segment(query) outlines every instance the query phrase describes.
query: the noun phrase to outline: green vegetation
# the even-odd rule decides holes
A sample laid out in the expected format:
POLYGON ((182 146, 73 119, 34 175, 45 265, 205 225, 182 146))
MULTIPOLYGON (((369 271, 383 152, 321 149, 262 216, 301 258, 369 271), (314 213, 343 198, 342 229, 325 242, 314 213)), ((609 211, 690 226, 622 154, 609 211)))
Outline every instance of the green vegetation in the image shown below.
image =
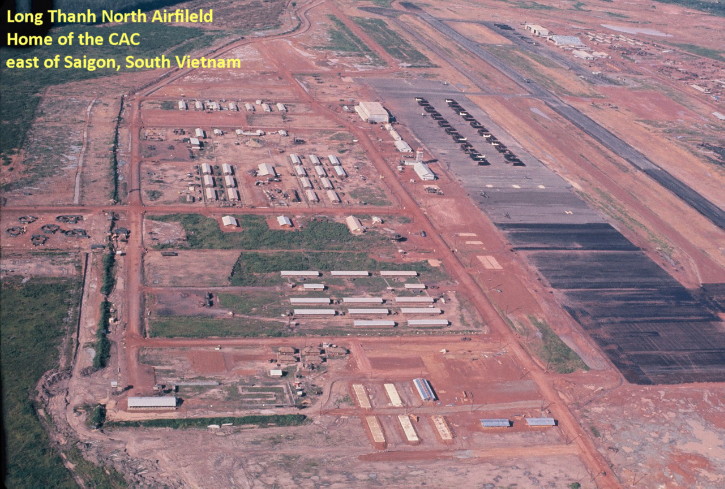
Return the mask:
POLYGON ((393 204, 386 198, 386 194, 380 188, 357 188, 349 192, 349 196, 362 202, 368 205, 377 206, 389 206, 393 204))
POLYGON ((120 125, 122 118, 122 114, 124 107, 125 96, 121 96, 119 110, 116 118, 114 130, 114 137, 111 150, 111 161, 110 176, 112 184, 111 199, 114 203, 119 202, 119 193, 118 164, 117 153, 118 149, 120 125))
POLYGON ((155 201, 159 200, 162 196, 163 194, 161 191, 157 190, 146 190, 146 194, 149 200, 151 201, 155 201))
POLYGON ((235 314, 244 315, 253 315, 269 317, 279 317, 279 315, 289 308, 289 304, 284 304, 279 294, 275 292, 265 293, 260 291, 253 294, 233 294, 221 293, 217 296, 222 307, 232 310, 235 314))
MULTIPOLYGON (((379 261, 369 257, 367 253, 361 252, 297 252, 261 253, 251 252, 249 253, 242 253, 232 269, 230 280, 232 285, 243 286, 267 285, 269 280, 259 275, 279 272, 283 270, 367 270, 371 271, 399 269, 406 270, 415 270, 422 273, 430 273, 434 270, 425 262, 418 262, 401 265, 396 263, 379 261)), ((280 277, 273 277, 278 281, 280 277)))
POLYGON ((111 315, 110 314, 111 303, 105 298, 100 307, 101 312, 96 334, 95 351, 95 355, 93 359, 93 367, 96 369, 100 369, 105 368, 110 357, 110 349, 111 345, 110 341, 107 337, 108 330, 107 329, 111 315))
POLYGON ((713 15, 725 16, 725 4, 717 0, 657 0, 658 2, 679 5, 685 7, 703 11, 713 15))
POLYGON ((289 332, 282 323, 273 321, 249 320, 245 319, 188 317, 182 316, 152 318, 150 322, 150 337, 181 337, 192 338, 215 337, 278 337, 289 336, 289 332))
POLYGON ((105 422, 106 416, 106 409, 104 405, 100 404, 94 406, 88 419, 89 425, 98 428, 102 427, 105 422))
POLYGON ((361 27, 382 47, 391 55, 402 62, 407 63, 414 67, 428 68, 429 67, 435 67, 425 55, 412 46, 396 32, 391 30, 386 23, 386 22, 380 19, 356 17, 352 19, 361 27))
MULTIPOLYGON (((83 69, 61 68, 55 69, 13 69, 3 68, 1 85, 4 96, 0 98, 0 123, 4 129, 0 133, 0 151, 4 158, 15 153, 24 144, 27 131, 31 125, 40 99, 40 94, 49 86, 115 74, 115 70, 106 69, 91 71, 83 69)), ((45 46, 26 49, 0 48, 0 56, 4 61, 10 58, 28 60, 35 57, 42 59, 53 57, 57 54, 61 56, 61 67, 66 56, 81 58, 85 55, 101 58, 114 58, 121 66, 125 66, 125 56, 150 57, 156 56, 179 44, 186 43, 189 48, 199 48, 202 40, 213 41, 214 35, 202 29, 174 26, 156 23, 141 23, 134 25, 134 31, 139 33, 142 41, 141 45, 127 48, 108 45, 89 47, 76 44, 69 46, 45 46), (190 40, 201 41, 191 45, 190 40)), ((106 26, 88 26, 68 25, 52 29, 48 34, 55 39, 72 31, 76 33, 87 32, 95 36, 103 36, 107 39, 111 33, 128 33, 128 25, 106 26)), ((37 178, 30 167, 23 172, 28 175, 18 183, 2 188, 6 190, 22 187, 37 178)))
MULTIPOLYGON (((225 233, 220 230, 218 220, 195 214, 177 214, 162 216, 153 216, 153 220, 165 222, 179 222, 186 230, 188 247, 194 249, 308 249, 315 250, 326 249, 331 250, 356 249, 386 242, 383 236, 370 231, 360 236, 351 235, 345 224, 335 222, 322 218, 318 218, 309 222, 302 228, 295 231, 270 229, 263 216, 245 215, 237 217, 243 232, 235 233, 225 233)), ((159 248, 170 248, 172 245, 160 245, 159 248)))
POLYGON ((540 332, 543 343, 539 351, 541 358, 547 363, 549 368, 553 368, 556 372, 564 374, 573 372, 577 370, 588 370, 587 366, 574 351, 565 344, 556 334, 545 321, 540 320, 533 316, 529 316, 529 320, 540 332))
POLYGON ((47 487, 50 480, 54 488, 77 488, 76 484, 64 465, 58 451, 51 447, 49 439, 40 422, 33 397, 35 385, 44 372, 58 366, 59 347, 70 324, 74 320, 79 297, 78 283, 70 280, 32 279, 23 285, 19 280, 4 280, 0 289, 1 357, 3 423, 5 430, 6 470, 5 487, 34 489, 40 487, 47 487))
POLYGON ((115 254, 112 250, 104 256, 103 261, 103 283, 101 289, 101 293, 106 296, 111 293, 115 285, 114 269, 115 267, 115 254))
POLYGON ((691 44, 677 43, 670 43, 671 45, 696 55, 713 59, 720 62, 725 62, 725 57, 721 55, 721 51, 713 49, 706 48, 701 46, 691 44))
POLYGON ((581 484, 578 482, 573 482, 567 485, 568 489, 579 489, 581 488, 581 484))
POLYGON ((171 419, 159 419, 132 421, 123 421, 109 422, 104 425, 108 427, 126 428, 129 427, 162 428, 184 429, 191 428, 206 428, 212 424, 220 425, 230 423, 236 426, 243 425, 255 425, 259 427, 292 426, 297 426, 309 423, 307 416, 298 414, 287 414, 283 415, 253 415, 237 417, 219 417, 197 418, 171 419))
POLYGON ((178 106, 177 107, 177 102, 170 100, 165 100, 161 102, 160 107, 163 110, 177 110, 178 106))
POLYGON ((329 29, 330 43, 326 46, 317 47, 320 49, 325 49, 334 51, 351 56, 368 56, 372 60, 374 64, 385 64, 376 54, 337 17, 333 15, 328 15, 328 17, 333 23, 335 27, 329 29))
POLYGON ((592 433, 595 437, 600 438, 601 436, 601 434, 598 429, 594 426, 590 426, 590 429, 592 433))

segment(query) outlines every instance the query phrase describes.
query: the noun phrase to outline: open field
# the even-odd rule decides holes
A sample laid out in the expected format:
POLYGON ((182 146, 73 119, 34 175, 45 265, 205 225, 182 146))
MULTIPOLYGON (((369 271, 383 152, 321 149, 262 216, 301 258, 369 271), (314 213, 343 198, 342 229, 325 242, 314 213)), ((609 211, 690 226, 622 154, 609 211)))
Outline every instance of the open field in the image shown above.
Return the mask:
MULTIPOLYGON (((56 474, 59 487, 238 487, 247 489, 408 487, 619 489, 719 489, 723 484, 722 386, 725 376, 723 213, 722 84, 721 18, 673 3, 463 1, 448 2, 203 0, 172 7, 215 10, 214 23, 139 27, 160 36, 133 54, 188 52, 241 60, 241 68, 148 70, 107 76, 12 73, 13 96, 32 92, 5 121, 16 123, 3 141, 1 257, 4 408, 21 413, 9 422, 10 482, 25 478, 25 487, 43 485, 32 477, 56 474), (27 395, 40 377, 39 394, 27 395)), ((124 26, 82 26, 106 34, 124 26)))

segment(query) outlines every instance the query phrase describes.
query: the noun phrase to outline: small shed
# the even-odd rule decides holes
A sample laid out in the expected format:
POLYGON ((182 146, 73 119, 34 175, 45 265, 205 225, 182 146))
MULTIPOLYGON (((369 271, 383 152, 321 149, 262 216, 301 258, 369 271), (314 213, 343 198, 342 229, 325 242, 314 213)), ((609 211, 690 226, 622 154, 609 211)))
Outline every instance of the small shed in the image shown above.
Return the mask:
POLYGON ((257 175, 260 176, 277 176, 277 174, 275 168, 270 164, 266 163, 262 163, 258 165, 258 170, 257 175))
POLYGON ((239 223, 237 219, 235 217, 226 215, 228 216, 222 216, 222 222, 224 226, 237 227, 239 227, 239 223))
POLYGON ((293 227, 293 224, 289 217, 283 216, 278 216, 277 219, 279 226, 284 227, 293 227))

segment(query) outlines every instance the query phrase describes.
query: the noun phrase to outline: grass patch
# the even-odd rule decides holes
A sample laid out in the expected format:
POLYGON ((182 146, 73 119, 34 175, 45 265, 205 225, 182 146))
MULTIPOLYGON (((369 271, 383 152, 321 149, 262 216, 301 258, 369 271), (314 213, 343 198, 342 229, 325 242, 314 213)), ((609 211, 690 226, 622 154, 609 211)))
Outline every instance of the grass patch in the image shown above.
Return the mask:
POLYGON ((359 201, 364 204, 375 206, 389 206, 393 204, 386 198, 385 192, 377 188, 369 189, 371 188, 357 188, 349 192, 349 196, 359 201))
POLYGON ((318 46, 317 49, 331 50, 349 56, 368 56, 374 64, 385 64, 376 54, 337 17, 333 15, 327 15, 335 26, 328 30, 330 41, 328 45, 324 46, 318 46))
MULTIPOLYGON (((253 252, 249 253, 242 253, 233 268, 230 278, 231 285, 238 286, 247 286, 268 285, 271 279, 259 275, 277 273, 283 270, 366 270, 370 271, 387 270, 414 270, 420 273, 431 273, 435 270, 425 262, 418 262, 401 265, 395 263, 379 261, 369 257, 367 253, 359 252, 339 253, 333 252, 261 253, 253 252)), ((274 276, 275 283, 279 281, 279 276, 274 276)))
MULTIPOLYGON (((383 244, 387 241, 381 234, 369 232, 359 236, 352 235, 345 224, 319 218, 306 223, 304 227, 295 231, 269 229, 264 217, 249 215, 236 216, 239 220, 243 232, 235 233, 223 233, 217 220, 196 214, 177 214, 162 216, 153 216, 153 220, 165 222, 179 222, 185 229, 187 236, 187 247, 193 249, 310 249, 349 250, 383 244)), ((169 248, 175 246, 169 245, 158 245, 157 248, 169 248)))
POLYGON ((696 45, 683 43, 668 43, 671 45, 679 48, 690 53, 700 56, 705 57, 721 62, 725 62, 725 57, 722 56, 720 50, 711 49, 696 45))
POLYGON ((564 374, 573 372, 579 370, 588 370, 588 366, 584 363, 578 355, 561 340, 545 321, 540 320, 533 316, 529 316, 529 320, 541 332, 542 344, 538 352, 541 358, 547 363, 549 368, 553 368, 556 372, 564 374))
POLYGON ((283 324, 275 322, 247 320, 243 318, 207 318, 175 316, 177 317, 151 318, 150 323, 150 337, 178 337, 193 338, 216 337, 278 337, 289 336, 289 332, 283 324))
POLYGON ((259 315, 269 317, 279 317, 279 315, 289 308, 289 303, 285 304, 281 301, 281 296, 277 293, 264 294, 260 292, 258 293, 241 295, 221 293, 217 296, 222 307, 232 310, 235 314, 244 315, 259 315))
POLYGON ((79 297, 78 282, 69 280, 32 279, 23 285, 18 279, 3 280, 0 290, 1 353, 0 360, 2 380, 2 400, 6 457, 5 487, 34 489, 40 487, 47 487, 50 480, 54 488, 78 488, 75 482, 63 464, 58 451, 50 445, 50 441, 39 420, 35 404, 32 399, 35 385, 44 372, 58 366, 58 352, 66 331, 75 318, 79 297))
POLYGON ((518 8, 526 9, 543 10, 558 10, 558 8, 548 5, 538 3, 533 1, 529 2, 520 1, 515 4, 518 8))
POLYGON ((709 13, 710 14, 720 16, 725 16, 725 4, 718 1, 706 0, 655 0, 661 3, 665 3, 678 5, 709 13))
POLYGON ((391 30, 383 19, 353 17, 353 20, 361 27, 389 54, 402 62, 409 64, 413 67, 420 67, 424 68, 435 67, 426 56, 411 45, 396 32, 391 30))
POLYGON ((110 318, 110 310, 111 304, 108 300, 104 300, 101 304, 101 316, 97 327, 95 347, 95 355, 93 359, 93 367, 96 369, 101 369, 106 367, 110 356, 110 351, 111 345, 110 341, 107 337, 108 330, 107 329, 110 318))
POLYGON ((126 428, 130 427, 186 429, 191 428, 206 428, 212 424, 223 425, 221 424, 231 423, 236 426, 241 425, 255 425, 262 428, 280 426, 299 426, 309 423, 307 416, 299 414, 286 414, 284 415, 253 415, 237 417, 218 417, 196 418, 172 419, 160 419, 129 421, 121 421, 109 422, 104 425, 107 427, 126 428))

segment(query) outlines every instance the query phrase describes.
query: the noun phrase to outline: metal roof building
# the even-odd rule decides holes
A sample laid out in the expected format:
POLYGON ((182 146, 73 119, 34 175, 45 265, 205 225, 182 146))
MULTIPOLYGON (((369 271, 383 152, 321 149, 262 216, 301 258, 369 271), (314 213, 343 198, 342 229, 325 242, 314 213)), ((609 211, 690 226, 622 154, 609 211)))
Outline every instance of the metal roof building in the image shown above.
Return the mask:
POLYGON ((328 298, 305 297, 290 297, 289 300, 291 304, 330 304, 332 299, 328 298))
POLYGON ((403 314, 442 314, 442 310, 438 308, 423 307, 417 308, 407 308, 403 307, 400 312, 403 314))
POLYGON ((383 276, 404 276, 408 277, 413 276, 418 276, 418 272, 416 271, 406 271, 382 270, 384 271, 380 271, 380 275, 383 276))
POLYGON ((442 327, 450 325, 450 322, 446 319, 412 319, 407 321, 407 325, 410 327, 442 327))
POLYGON ((345 304, 359 304, 363 303, 372 304, 383 304, 383 297, 343 297, 341 301, 345 304))
POLYGON ((278 111, 282 112, 286 112, 287 110, 286 106, 282 103, 277 103, 276 106, 278 110, 278 111))
POLYGON ((228 109, 231 111, 238 111, 238 106, 236 102, 232 101, 231 100, 228 104, 228 109))
POLYGON ((258 170, 257 175, 260 176, 265 176, 269 175, 273 176, 277 176, 276 170, 274 168, 271 164, 266 163, 262 163, 258 165, 258 170))
POLYGON ((288 217, 284 216, 278 216, 277 219, 278 224, 282 227, 291 227, 293 226, 292 222, 288 217))
MULTIPOLYGON (((332 183, 329 178, 327 178, 323 177, 322 179, 321 177, 321 181, 323 188, 330 190, 332 190, 334 188, 332 183)), ((320 166, 321 167, 314 167, 317 168, 324 168, 320 166)))
POLYGON ((212 168, 210 164, 206 163, 202 163, 200 167, 201 169, 201 173, 205 175, 209 175, 212 174, 212 168))
POLYGON ((180 100, 178 103, 178 106, 179 110, 188 110, 188 106, 186 102, 184 100, 180 100))
POLYGON ((395 297, 395 303, 435 303, 435 298, 428 296, 415 296, 413 297, 395 297))
POLYGON ((255 107, 250 103, 245 103, 244 106, 245 106, 245 110, 249 112, 253 112, 255 111, 255 107))
POLYGON ((209 187, 213 187, 215 186, 215 182, 213 177, 209 174, 205 174, 204 176, 203 174, 203 182, 205 186, 209 187))
POLYGON ((128 409, 131 410, 154 409, 176 409, 177 403, 177 398, 173 396, 165 396, 161 397, 128 397, 128 409))
POLYGON ((413 382, 419 395, 423 401, 434 401, 438 399, 430 383, 427 379, 423 378, 415 378, 413 382))
POLYGON ((191 137, 189 140, 189 141, 191 145, 194 149, 197 149, 201 147, 201 143, 199 139, 195 137, 191 137))
POLYGON ((233 167, 230 165, 225 163, 223 164, 222 165, 222 171, 224 175, 233 175, 234 173, 233 167))
POLYGON ((299 165, 296 165, 295 164, 294 169, 297 175, 298 176, 302 177, 303 176, 307 176, 307 174, 306 170, 303 166, 299 165))
POLYGON ((326 177, 327 175, 327 174, 323 166, 314 166, 315 171, 319 177, 326 177))
POLYGON ((328 157, 327 157, 331 165, 335 166, 339 166, 342 164, 341 163, 337 156, 333 155, 328 155, 328 157))
POLYGON ((198 110, 202 110, 204 109, 204 105, 202 101, 197 100, 196 102, 195 100, 195 108, 198 110))
POLYGON ((227 188, 227 197, 229 201, 238 201, 240 200, 240 196, 239 191, 234 188, 227 188))
POLYGON ((347 174, 345 170, 340 166, 335 166, 334 169, 338 177, 339 177, 343 178, 347 176, 347 174))
POLYGON ((501 418, 496 419, 480 419, 480 424, 481 422, 482 427, 486 428, 501 427, 510 427, 511 423, 509 419, 501 418))
POLYGON ((306 195, 307 199, 311 202, 319 202, 319 198, 316 193, 312 190, 306 190, 306 195))
POLYGON ((321 161, 320 161, 319 157, 313 154, 308 155, 308 157, 313 164, 314 165, 321 165, 321 161))
POLYGON ((334 270, 330 272, 332 276, 369 276, 371 272, 360 270, 334 270))
POLYGON ((206 134, 204 130, 201 128, 197 128, 196 127, 195 132, 196 137, 203 139, 206 138, 206 134))
POLYGON ((327 195, 329 200, 334 204, 338 204, 342 201, 341 200, 338 194, 333 190, 327 190, 327 195))
POLYGON ((334 309, 294 309, 293 312, 294 316, 308 315, 325 316, 323 315, 329 316, 333 316, 337 314, 337 311, 334 309))
POLYGON ((292 271, 284 270, 280 272, 281 276, 285 277, 288 276, 312 276, 317 277, 321 275, 319 271, 302 270, 296 271, 292 271))
POLYGON ((264 112, 272 112, 272 110, 271 106, 267 103, 262 103, 261 105, 264 112))
POLYGON ((368 122, 383 123, 389 122, 389 115, 386 109, 378 102, 368 102, 362 101, 355 108, 356 111, 364 121, 368 122))
POLYGON ((398 151, 404 153, 409 153, 413 151, 409 144, 402 140, 397 140, 393 142, 395 146, 398 151))
POLYGON ((543 417, 541 418, 526 418, 526 422, 528 426, 545 427, 556 426, 556 420, 553 418, 549 418, 543 417))
POLYGON ((222 222, 224 226, 228 226, 239 227, 239 223, 237 219, 235 217, 231 216, 223 216, 222 218, 222 222))
POLYGON ((348 216, 346 219, 346 224, 349 230, 353 234, 361 234, 365 232, 365 229, 361 222, 357 217, 353 216, 348 216))
POLYGON ((353 327, 396 327, 396 321, 385 320, 353 320, 353 327))
POLYGON ((404 288, 407 289, 426 289, 426 285, 424 284, 404 284, 404 288))
POLYGON ((302 163, 300 157, 296 154, 290 154, 289 157, 293 165, 301 165, 302 163))
POLYGON ((436 176, 425 163, 420 162, 416 162, 413 166, 414 170, 420 179, 424 181, 431 181, 436 179, 436 176))
POLYGON ((306 189, 312 189, 313 187, 310 179, 306 177, 300 177, 300 182, 303 188, 306 189))
POLYGON ((205 193, 206 199, 210 201, 214 201, 217 200, 217 196, 216 191, 214 188, 210 187, 206 187, 205 189, 205 193))
POLYGON ((390 313, 389 309, 385 308, 349 308, 348 313, 352 315, 363 315, 376 314, 389 315, 390 313))
POLYGON ((303 284, 303 288, 307 290, 323 290, 327 287, 323 284, 319 283, 316 283, 312 284, 303 284))
POLYGON ((234 177, 230 175, 225 175, 224 178, 225 185, 228 187, 236 187, 236 182, 234 177))

